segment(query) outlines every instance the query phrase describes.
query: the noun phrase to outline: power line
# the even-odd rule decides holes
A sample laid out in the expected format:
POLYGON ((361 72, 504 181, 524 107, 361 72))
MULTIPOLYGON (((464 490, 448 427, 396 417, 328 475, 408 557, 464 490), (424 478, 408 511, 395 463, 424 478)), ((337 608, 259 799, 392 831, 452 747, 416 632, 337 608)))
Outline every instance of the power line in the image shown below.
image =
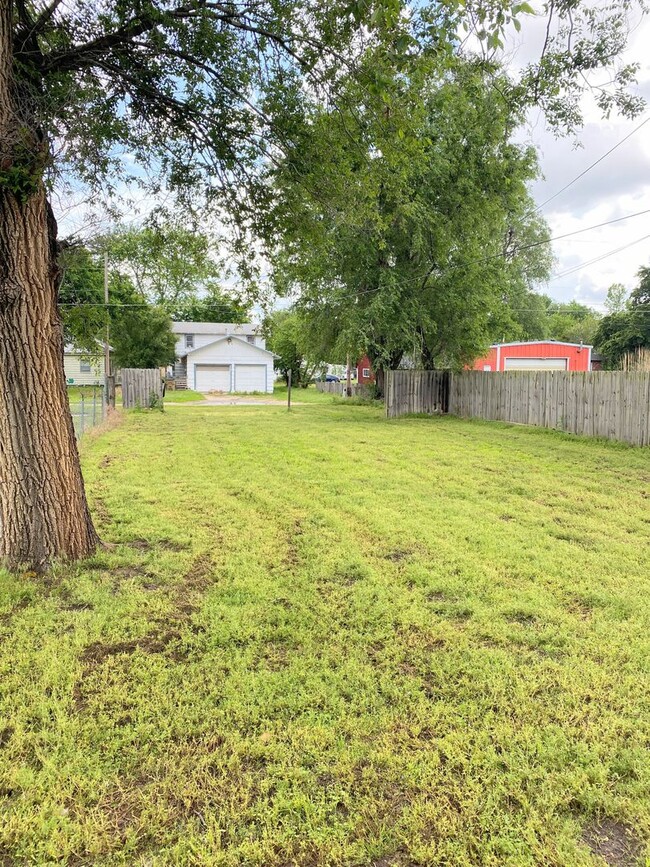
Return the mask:
POLYGON ((565 277, 577 272, 583 268, 601 261, 646 240, 650 239, 650 234, 647 234, 627 244, 609 251, 585 262, 583 262, 573 267, 550 278, 548 282, 565 277))
POLYGON ((619 147, 624 143, 650 121, 650 115, 629 133, 606 152, 602 155, 568 183, 559 190, 536 207, 532 213, 541 209, 551 201, 560 195, 568 189, 619 147))
POLYGON ((547 240, 533 243, 517 249, 529 249, 547 243, 563 239, 592 230, 610 225, 636 217, 650 213, 650 208, 639 212, 610 220, 581 229, 561 235, 553 237, 547 240))
MULTIPOLYGON (((517 247, 515 252, 518 253, 592 230, 644 215, 650 213, 650 209, 645 210, 563 234, 529 244, 517 247)), ((635 241, 600 256, 595 260, 583 263, 568 271, 551 277, 548 282, 570 274, 595 262, 628 248, 650 236, 644 236, 635 241)), ((505 255, 501 252, 482 258, 451 266, 441 272, 441 277, 451 271, 458 270, 473 265, 480 265, 496 259, 501 259, 505 255)), ((355 297, 380 291, 381 287, 374 287, 367 289, 361 289, 347 297, 355 297)))
MULTIPOLYGON (((518 253, 583 233, 631 219, 650 213, 650 208, 641 211, 579 229, 566 233, 517 247, 515 252, 518 253)), ((548 282, 567 276, 617 253, 648 239, 650 235, 645 235, 632 242, 610 251, 561 273, 549 278, 548 282)), ((142 308, 152 306, 146 302, 122 304, 118 302, 106 303, 66 302, 58 305, 62 307, 91 307, 104 308, 108 307, 125 308, 142 308)), ((497 259, 503 258, 504 254, 500 252, 492 255, 451 266, 442 271, 442 276, 451 271, 458 270, 473 265, 479 265, 497 259)), ((380 291, 383 287, 378 286, 367 289, 361 289, 346 297, 355 297, 380 291)), ((210 305, 208 309, 228 311, 226 310, 232 309, 225 305, 210 305)))

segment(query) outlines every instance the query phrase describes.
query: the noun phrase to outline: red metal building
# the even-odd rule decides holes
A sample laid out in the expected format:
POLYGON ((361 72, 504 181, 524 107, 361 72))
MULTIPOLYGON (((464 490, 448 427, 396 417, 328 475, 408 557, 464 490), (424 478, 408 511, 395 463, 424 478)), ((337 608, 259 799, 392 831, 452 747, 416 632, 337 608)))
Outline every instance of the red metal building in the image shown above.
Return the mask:
POLYGON ((495 344, 491 346, 488 353, 474 362, 473 369, 478 370, 501 372, 515 370, 555 370, 588 371, 592 369, 591 357, 592 347, 588 345, 546 340, 495 344))
POLYGON ((358 384, 370 384, 375 382, 375 377, 369 359, 366 354, 357 364, 357 380, 358 384))

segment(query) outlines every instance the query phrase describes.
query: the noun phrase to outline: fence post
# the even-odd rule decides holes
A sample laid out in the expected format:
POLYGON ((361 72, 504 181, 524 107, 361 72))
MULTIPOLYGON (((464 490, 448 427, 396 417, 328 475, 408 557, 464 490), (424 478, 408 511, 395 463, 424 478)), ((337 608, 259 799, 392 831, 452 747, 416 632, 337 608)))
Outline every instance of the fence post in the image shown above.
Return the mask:
POLYGON ((115 406, 115 375, 110 375, 105 378, 104 403, 108 406, 114 408, 115 406))

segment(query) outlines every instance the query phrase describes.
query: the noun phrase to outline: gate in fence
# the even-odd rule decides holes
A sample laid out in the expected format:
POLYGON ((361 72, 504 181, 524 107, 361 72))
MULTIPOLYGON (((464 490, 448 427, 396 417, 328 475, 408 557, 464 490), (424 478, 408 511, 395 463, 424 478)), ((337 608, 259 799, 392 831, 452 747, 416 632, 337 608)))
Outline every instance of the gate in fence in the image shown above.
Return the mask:
POLYGON ((164 390, 164 384, 159 369, 143 369, 123 368, 121 372, 122 388, 122 404, 125 409, 140 408, 156 408, 162 405, 164 390))

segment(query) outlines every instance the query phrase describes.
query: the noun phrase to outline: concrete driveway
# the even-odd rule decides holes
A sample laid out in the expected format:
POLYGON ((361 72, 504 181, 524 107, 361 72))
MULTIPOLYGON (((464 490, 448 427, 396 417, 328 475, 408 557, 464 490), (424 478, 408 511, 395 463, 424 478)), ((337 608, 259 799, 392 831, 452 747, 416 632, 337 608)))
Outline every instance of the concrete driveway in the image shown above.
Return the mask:
MULTIPOLYGON (((176 403, 170 402, 165 402, 165 407, 176 406, 257 406, 257 405, 286 407, 286 402, 275 399, 270 396, 268 398, 251 396, 217 395, 205 395, 205 399, 200 401, 189 401, 176 403)), ((300 403, 292 401, 292 405, 300 403)))

